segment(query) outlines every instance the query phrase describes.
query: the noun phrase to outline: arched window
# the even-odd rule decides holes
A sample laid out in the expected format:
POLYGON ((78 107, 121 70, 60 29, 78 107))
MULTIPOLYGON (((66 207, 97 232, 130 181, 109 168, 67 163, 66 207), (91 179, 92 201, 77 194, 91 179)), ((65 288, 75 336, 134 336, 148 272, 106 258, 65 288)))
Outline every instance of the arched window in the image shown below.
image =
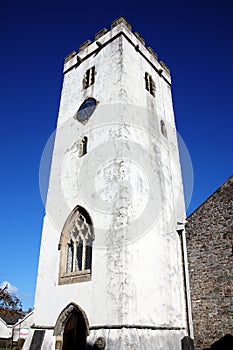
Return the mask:
POLYGON ((92 258, 92 244, 94 237, 92 222, 90 216, 84 208, 77 206, 70 215, 67 220, 64 226, 61 236, 59 246, 61 251, 60 258, 59 283, 60 284, 74 283, 82 281, 90 280, 91 276, 92 258))

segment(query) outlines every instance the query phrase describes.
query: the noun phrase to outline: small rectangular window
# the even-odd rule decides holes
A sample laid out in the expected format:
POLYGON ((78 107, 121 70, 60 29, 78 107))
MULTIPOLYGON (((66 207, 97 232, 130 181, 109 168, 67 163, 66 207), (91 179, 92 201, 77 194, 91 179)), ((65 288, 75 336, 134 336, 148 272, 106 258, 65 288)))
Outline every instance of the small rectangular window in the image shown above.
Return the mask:
POLYGON ((84 89, 85 89, 94 84, 95 80, 95 68, 94 66, 92 67, 86 71, 84 78, 83 85, 84 89))
POLYGON ((146 89, 150 92, 151 95, 155 96, 155 83, 150 74, 146 72, 145 75, 145 85, 146 89))
POLYGON ((84 156, 87 152, 87 142, 88 140, 86 136, 80 141, 79 146, 79 157, 80 157, 84 156))

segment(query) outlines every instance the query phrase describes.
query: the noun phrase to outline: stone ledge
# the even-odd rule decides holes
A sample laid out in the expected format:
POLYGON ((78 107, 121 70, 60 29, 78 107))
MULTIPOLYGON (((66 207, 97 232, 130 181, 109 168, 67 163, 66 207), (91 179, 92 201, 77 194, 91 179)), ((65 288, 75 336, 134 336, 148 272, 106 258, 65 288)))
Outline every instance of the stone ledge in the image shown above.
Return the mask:
POLYGON ((112 21, 111 25, 111 29, 112 29, 118 25, 122 23, 126 25, 126 26, 131 32, 132 28, 130 24, 126 19, 124 16, 121 16, 119 17, 113 21, 112 21))
POLYGON ((160 65, 166 70, 166 72, 170 74, 170 69, 163 61, 159 61, 160 65))
POLYGON ((78 53, 75 51, 73 51, 65 57, 64 62, 66 63, 76 55, 78 53))
POLYGON ((108 29, 104 28, 101 30, 96 34, 95 35, 95 40, 97 40, 107 33, 108 31, 108 29))
POLYGON ((137 38, 142 44, 144 47, 145 45, 145 41, 142 37, 138 32, 134 32, 134 34, 137 38))
POLYGON ((83 51, 85 49, 92 43, 91 40, 88 40, 86 41, 82 44, 79 46, 79 51, 83 51))
POLYGON ((158 56, 156 52, 150 47, 147 47, 147 49, 152 55, 156 60, 158 60, 158 56))

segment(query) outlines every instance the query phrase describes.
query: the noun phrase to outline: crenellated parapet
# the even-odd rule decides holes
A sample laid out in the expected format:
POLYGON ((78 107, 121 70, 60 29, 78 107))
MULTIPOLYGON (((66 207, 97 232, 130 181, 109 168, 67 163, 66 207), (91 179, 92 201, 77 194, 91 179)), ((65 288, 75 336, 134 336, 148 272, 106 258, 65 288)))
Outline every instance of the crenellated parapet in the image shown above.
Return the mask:
POLYGON ((102 49, 108 44, 114 40, 117 36, 122 35, 134 46, 136 51, 153 64, 155 71, 166 80, 169 84, 171 83, 170 74, 170 70, 166 64, 161 60, 159 62, 157 53, 150 47, 147 47, 144 38, 137 32, 132 32, 132 28, 131 24, 127 21, 125 17, 122 16, 112 21, 110 30, 104 28, 94 35, 94 41, 89 40, 89 39, 79 46, 79 51, 73 51, 65 57, 64 73, 77 66, 83 61, 102 49))

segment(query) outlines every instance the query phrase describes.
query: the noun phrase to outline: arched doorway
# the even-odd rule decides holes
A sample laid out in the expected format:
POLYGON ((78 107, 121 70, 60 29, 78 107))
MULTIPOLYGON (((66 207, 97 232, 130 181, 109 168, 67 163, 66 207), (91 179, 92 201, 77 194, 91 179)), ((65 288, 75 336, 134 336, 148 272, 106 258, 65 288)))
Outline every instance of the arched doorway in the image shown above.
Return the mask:
POLYGON ((62 311, 57 320, 54 331, 54 335, 56 336, 56 344, 60 343, 60 346, 54 346, 57 348, 64 350, 86 350, 86 339, 89 333, 89 324, 85 313, 77 304, 71 303, 62 311))
POLYGON ((63 334, 63 343, 62 350, 85 350, 86 346, 86 335, 87 337, 85 323, 83 318, 82 315, 75 310, 70 314, 65 326, 63 334))

